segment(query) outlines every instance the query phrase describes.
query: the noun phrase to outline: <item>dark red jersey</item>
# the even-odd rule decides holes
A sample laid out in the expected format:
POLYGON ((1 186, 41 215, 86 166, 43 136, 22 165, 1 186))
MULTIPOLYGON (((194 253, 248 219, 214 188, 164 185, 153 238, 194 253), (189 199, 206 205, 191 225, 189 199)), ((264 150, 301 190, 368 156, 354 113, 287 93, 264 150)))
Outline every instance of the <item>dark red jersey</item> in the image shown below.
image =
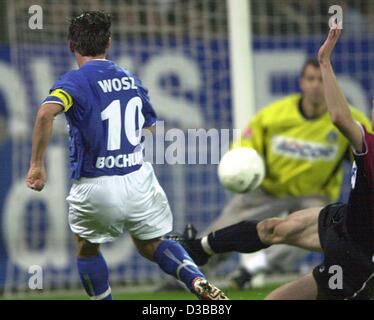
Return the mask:
POLYGON ((364 149, 362 154, 354 153, 355 161, 352 170, 351 178, 352 188, 348 202, 347 225, 347 230, 354 240, 361 242, 366 246, 372 244, 374 245, 374 135, 369 133, 363 128, 364 144, 364 149))

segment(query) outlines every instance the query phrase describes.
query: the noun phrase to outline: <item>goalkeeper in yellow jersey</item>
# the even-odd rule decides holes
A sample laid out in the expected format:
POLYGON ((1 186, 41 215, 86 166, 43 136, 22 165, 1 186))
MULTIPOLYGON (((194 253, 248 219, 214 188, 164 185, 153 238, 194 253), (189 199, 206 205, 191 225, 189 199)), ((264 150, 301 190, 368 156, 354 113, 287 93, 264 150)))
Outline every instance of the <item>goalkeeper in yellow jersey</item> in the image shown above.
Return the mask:
MULTIPOLYGON (((263 156, 266 168, 266 176, 259 191, 237 195, 227 204, 220 216, 203 234, 203 238, 191 242, 190 252, 196 263, 201 265, 206 263, 211 255, 229 251, 230 242, 215 241, 216 233, 212 232, 242 221, 253 220, 260 221, 271 217, 284 215, 299 210, 312 207, 324 207, 327 203, 336 201, 339 197, 343 178, 343 170, 342 165, 345 159, 350 159, 350 149, 348 141, 331 122, 324 97, 321 71, 317 60, 306 61, 301 73, 300 84, 302 93, 289 96, 279 100, 260 110, 250 122, 239 141, 235 142, 233 147, 241 146, 254 148, 263 156)), ((230 280, 231 286, 239 289, 245 287, 256 273, 277 270, 283 272, 293 271, 295 264, 308 252, 285 244, 268 248, 253 255, 241 255, 241 267, 232 274, 230 280)), ((367 130, 371 130, 370 122, 362 112, 351 107, 353 118, 365 126, 367 130)), ((243 241, 243 248, 240 252, 247 252, 245 246, 247 241, 243 241)), ((234 239, 236 248, 242 239, 234 239)))

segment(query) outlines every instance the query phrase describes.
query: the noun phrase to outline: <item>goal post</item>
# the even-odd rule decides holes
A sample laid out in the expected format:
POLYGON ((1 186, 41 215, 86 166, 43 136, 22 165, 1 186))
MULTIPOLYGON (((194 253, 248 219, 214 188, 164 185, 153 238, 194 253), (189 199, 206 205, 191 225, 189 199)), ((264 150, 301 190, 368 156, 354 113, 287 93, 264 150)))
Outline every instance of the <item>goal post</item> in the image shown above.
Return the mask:
POLYGON ((251 0, 227 0, 229 36, 229 48, 231 83, 232 111, 233 117, 233 127, 239 129, 244 129, 247 124, 249 119, 254 115, 256 109, 255 102, 254 75, 254 62, 252 40, 251 2, 251 0))

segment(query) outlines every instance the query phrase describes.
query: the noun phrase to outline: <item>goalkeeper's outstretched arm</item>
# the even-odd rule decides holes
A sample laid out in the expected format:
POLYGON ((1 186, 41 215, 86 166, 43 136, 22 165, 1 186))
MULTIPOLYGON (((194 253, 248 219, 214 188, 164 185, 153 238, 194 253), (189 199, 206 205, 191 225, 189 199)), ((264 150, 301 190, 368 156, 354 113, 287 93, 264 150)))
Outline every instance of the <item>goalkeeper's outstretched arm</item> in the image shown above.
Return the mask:
POLYGON ((322 74, 325 97, 330 116, 335 125, 345 136, 350 142, 355 151, 360 153, 364 151, 363 138, 361 130, 358 124, 353 118, 346 99, 339 87, 331 62, 331 55, 341 34, 341 30, 336 26, 331 29, 325 42, 319 50, 318 57, 322 74))

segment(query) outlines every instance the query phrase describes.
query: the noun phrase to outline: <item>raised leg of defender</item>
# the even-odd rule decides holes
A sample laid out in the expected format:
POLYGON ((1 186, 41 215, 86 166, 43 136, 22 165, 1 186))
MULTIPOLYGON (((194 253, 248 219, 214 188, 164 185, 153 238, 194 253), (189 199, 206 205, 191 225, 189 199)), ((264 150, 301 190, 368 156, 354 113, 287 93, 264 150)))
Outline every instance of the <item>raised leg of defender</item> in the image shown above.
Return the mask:
MULTIPOLYGON (((266 219, 258 223, 249 221, 240 223, 223 229, 210 234, 202 239, 198 239, 187 245, 190 250, 192 257, 217 253, 222 253, 231 251, 244 252, 253 252, 261 249, 267 246, 279 244, 286 244, 295 246, 312 251, 322 251, 318 233, 318 217, 322 208, 313 208, 296 212, 285 218, 276 218, 266 219)), ((317 285, 311 274, 300 279, 285 285, 279 288, 270 294, 266 299, 316 299, 317 295, 317 285)))
POLYGON ((266 219, 260 222, 254 221, 246 221, 215 231, 200 239, 186 240, 182 241, 188 252, 197 264, 202 265, 206 263, 211 255, 231 252, 252 253, 275 244, 286 244, 296 246, 306 250, 317 251, 321 251, 321 247, 318 235, 318 219, 320 208, 302 210, 294 213, 285 218, 274 218, 266 219))
MULTIPOLYGON (((295 246, 312 251, 322 251, 318 233, 318 219, 321 208, 315 208, 313 209, 308 209, 297 212, 290 215, 285 219, 268 219, 258 224, 257 228, 260 239, 265 243, 270 244, 277 244, 281 243, 295 246)), ((311 273, 306 276, 284 285, 270 293, 266 298, 268 300, 316 300, 318 293, 316 281, 311 273)))

